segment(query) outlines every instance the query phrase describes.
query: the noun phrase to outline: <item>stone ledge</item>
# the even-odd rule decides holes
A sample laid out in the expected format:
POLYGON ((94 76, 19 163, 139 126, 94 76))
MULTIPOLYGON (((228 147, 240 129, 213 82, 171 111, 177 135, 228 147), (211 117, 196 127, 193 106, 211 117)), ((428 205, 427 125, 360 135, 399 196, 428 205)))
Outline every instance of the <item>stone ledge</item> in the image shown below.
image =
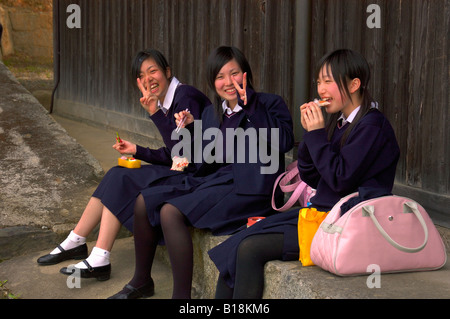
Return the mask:
MULTIPOLYGON (((370 281, 369 276, 340 277, 325 271, 316 266, 303 267, 299 261, 284 262, 280 261, 271 261, 265 265, 265 286, 263 299, 380 299, 392 298, 396 299, 409 298, 447 298, 450 294, 450 261, 442 268, 436 271, 416 272, 389 274, 382 274, 380 278, 381 288, 370 288, 366 282, 370 281)), ((213 236, 210 232, 192 228, 192 235, 194 250, 193 297, 200 299, 210 299, 214 298, 218 273, 217 269, 207 253, 212 248, 224 241, 229 236, 213 236)), ((160 247, 156 257, 162 259, 167 265, 171 265, 165 247, 160 247)), ((440 228, 441 234, 450 232, 449 229, 440 228)))

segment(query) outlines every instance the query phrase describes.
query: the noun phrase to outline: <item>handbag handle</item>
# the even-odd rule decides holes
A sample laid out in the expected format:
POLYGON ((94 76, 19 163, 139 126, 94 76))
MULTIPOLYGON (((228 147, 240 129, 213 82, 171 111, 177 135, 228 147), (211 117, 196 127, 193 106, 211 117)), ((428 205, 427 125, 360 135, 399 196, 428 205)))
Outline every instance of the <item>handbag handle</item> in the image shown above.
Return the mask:
POLYGON ((293 206, 298 200, 308 185, 304 182, 303 181, 296 185, 296 186, 295 190, 287 201, 281 208, 277 208, 275 202, 275 188, 274 186, 272 197, 272 208, 275 210, 283 212, 287 210, 293 206))
POLYGON ((291 163, 288 167, 286 171, 279 175, 274 184, 272 195, 272 207, 274 210, 283 212, 287 210, 293 206, 298 200, 308 185, 304 182, 299 179, 296 179, 299 173, 297 165, 297 161, 291 163), (275 193, 277 185, 279 185, 282 192, 287 193, 293 192, 287 201, 281 208, 277 208, 275 202, 275 193))
POLYGON ((418 219, 424 231, 425 237, 424 242, 419 246, 415 248, 411 248, 403 246, 394 241, 381 226, 375 216, 374 213, 375 207, 370 205, 362 207, 363 212, 370 216, 371 219, 374 223, 376 227, 380 232, 383 237, 394 247, 401 251, 409 253, 413 253, 421 251, 426 245, 428 240, 428 230, 425 222, 417 207, 417 204, 413 202, 405 202, 404 205, 404 213, 408 213, 413 212, 418 219))

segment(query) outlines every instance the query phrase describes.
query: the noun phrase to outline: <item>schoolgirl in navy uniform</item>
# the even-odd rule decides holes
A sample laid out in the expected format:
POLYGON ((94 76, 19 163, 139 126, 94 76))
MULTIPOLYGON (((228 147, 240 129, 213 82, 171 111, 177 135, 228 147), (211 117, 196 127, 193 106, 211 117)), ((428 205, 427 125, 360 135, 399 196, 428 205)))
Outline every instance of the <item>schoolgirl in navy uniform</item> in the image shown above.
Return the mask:
MULTIPOLYGON (((107 280, 112 269, 108 258, 114 242, 121 225, 125 226, 128 230, 133 231, 133 211, 135 200, 140 190, 151 184, 167 182, 182 178, 183 173, 169 169, 172 163, 171 150, 176 141, 171 139, 172 132, 176 127, 174 114, 188 108, 192 116, 198 119, 206 106, 212 104, 207 96, 192 86, 180 83, 178 79, 172 75, 172 70, 163 54, 154 48, 136 53, 132 66, 132 78, 136 83, 142 94, 140 101, 143 108, 147 111, 150 118, 155 124, 162 136, 165 146, 158 149, 145 148, 125 140, 118 141, 113 146, 120 154, 132 154, 135 158, 143 160, 153 165, 143 165, 138 169, 130 169, 118 166, 110 169, 94 192, 83 213, 77 225, 65 241, 49 254, 38 258, 39 265, 46 265, 55 264, 68 259, 82 259, 87 257, 87 248, 85 241, 88 234, 100 223, 100 229, 97 242, 88 259, 75 265, 76 268, 80 268, 82 277, 95 277, 100 280, 107 280)), ((69 274, 73 272, 65 267, 60 271, 65 274, 69 274)))
MULTIPOLYGON (((370 76, 370 69, 364 57, 352 50, 337 50, 323 57, 319 64, 317 75, 317 89, 321 99, 330 102, 325 111, 331 115, 326 125, 321 109, 317 103, 311 102, 301 106, 301 123, 306 132, 298 151, 298 166, 301 178, 317 191, 315 196, 311 199, 311 205, 321 211, 329 211, 340 198, 361 189, 372 190, 372 193, 390 193, 392 189, 399 155, 399 149, 393 129, 386 118, 378 110, 367 89, 370 76)), ((299 260, 299 252, 297 224, 299 208, 271 216, 234 235, 218 246, 209 251, 209 255, 220 271, 215 298, 261 298, 264 286, 264 265, 269 260, 299 260)))
MULTIPOLYGON (((247 161, 243 163, 236 161, 221 163, 220 159, 210 164, 205 159, 200 163, 195 163, 197 168, 194 174, 186 176, 182 183, 152 187, 142 190, 136 202, 134 220, 139 229, 134 228, 136 264, 134 278, 119 292, 110 298, 130 299, 149 296, 153 294, 154 285, 151 276, 151 268, 155 251, 159 240, 163 238, 167 248, 172 266, 173 280, 173 298, 190 298, 193 267, 193 247, 188 225, 198 228, 211 230, 216 235, 230 234, 245 225, 249 216, 266 216, 271 213, 271 202, 272 186, 276 178, 284 169, 284 153, 290 150, 294 143, 292 119, 285 103, 279 95, 254 92, 252 85, 252 75, 250 67, 243 53, 234 47, 219 47, 211 53, 207 65, 208 82, 216 95, 216 105, 205 108, 202 117, 202 131, 213 127, 222 132, 229 128, 255 129, 260 134, 259 128, 277 129, 279 133, 279 141, 272 141, 267 136, 257 141, 251 139, 247 140, 245 150, 251 149, 249 143, 257 143, 259 148, 261 143, 278 144, 278 149, 272 149, 276 154, 279 165, 275 171, 269 174, 261 174, 261 168, 266 166, 259 157, 256 163, 247 161)), ((193 117, 182 111, 179 115, 180 120, 186 116, 186 123, 192 123, 193 117)), ((227 134, 222 134, 225 139, 227 134)))

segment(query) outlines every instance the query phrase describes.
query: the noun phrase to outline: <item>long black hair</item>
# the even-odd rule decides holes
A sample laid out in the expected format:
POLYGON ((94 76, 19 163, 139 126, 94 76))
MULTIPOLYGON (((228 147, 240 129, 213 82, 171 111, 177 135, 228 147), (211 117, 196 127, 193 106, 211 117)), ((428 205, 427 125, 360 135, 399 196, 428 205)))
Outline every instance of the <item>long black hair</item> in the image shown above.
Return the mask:
MULTIPOLYGON (((144 61, 150 58, 152 58, 161 69, 166 72, 168 68, 172 69, 171 68, 164 55, 159 51, 155 49, 150 48, 139 52, 136 54, 133 60, 131 70, 131 76, 135 84, 138 77, 139 79, 141 66, 144 61)), ((171 70, 171 77, 168 79, 171 80, 173 72, 171 70)))
POLYGON ((223 111, 222 106, 222 101, 221 97, 217 93, 215 87, 215 82, 217 75, 225 64, 234 59, 237 63, 241 69, 243 73, 247 72, 247 87, 253 89, 252 80, 253 82, 252 72, 249 64, 245 56, 238 48, 230 46, 221 46, 212 51, 207 61, 207 80, 209 88, 214 92, 214 104, 217 114, 221 120, 223 111))
MULTIPOLYGON (((361 107, 356 116, 344 133, 341 142, 341 147, 344 145, 351 131, 361 118, 373 109, 374 100, 368 90, 368 85, 371 75, 369 66, 366 60, 360 53, 347 49, 340 49, 327 54, 319 61, 316 72, 316 78, 319 78, 319 73, 323 68, 328 75, 331 74, 339 89, 341 96, 346 97, 350 99, 351 97, 348 87, 348 82, 356 78, 360 79, 360 83, 359 93, 362 98, 361 107)), ((337 121, 341 114, 339 112, 330 115, 326 125, 326 130, 328 135, 328 139, 330 140, 337 125, 337 121)))

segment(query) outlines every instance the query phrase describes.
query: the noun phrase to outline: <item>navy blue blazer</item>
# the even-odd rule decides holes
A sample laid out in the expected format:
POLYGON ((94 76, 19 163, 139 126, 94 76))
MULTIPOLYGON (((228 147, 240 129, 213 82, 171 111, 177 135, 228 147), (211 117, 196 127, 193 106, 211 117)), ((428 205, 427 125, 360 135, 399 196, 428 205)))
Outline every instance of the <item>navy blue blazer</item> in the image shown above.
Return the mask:
MULTIPOLYGON (((250 162, 248 154, 244 163, 239 162, 236 157, 239 156, 235 150, 235 156, 234 163, 231 163, 236 194, 263 195, 271 195, 274 183, 278 175, 282 173, 285 169, 285 153, 292 149, 294 143, 293 122, 289 111, 283 99, 278 95, 263 93, 257 93, 250 89, 247 89, 247 105, 243 107, 243 111, 239 113, 240 118, 239 125, 242 129, 254 128, 258 135, 257 141, 246 139, 245 150, 255 149, 254 145, 251 146, 247 143, 257 143, 256 148, 258 152, 255 163, 250 162), (277 153, 271 158, 272 162, 276 155, 278 163, 272 174, 263 174, 261 169, 268 168, 272 163, 263 163, 262 159, 259 154, 260 146, 260 142, 264 143, 265 149, 277 153), (271 128, 277 129, 279 134, 277 143, 271 142, 271 128), (267 135, 262 138, 260 128, 266 128, 267 135), (270 149, 274 144, 278 144, 278 149, 270 149)), ((219 116, 223 116, 222 114, 218 115, 214 107, 206 107, 202 115, 202 128, 203 132, 210 128, 215 128, 219 129, 221 124, 219 116)), ((209 174, 215 170, 214 164, 208 164, 203 159, 202 163, 197 163, 196 166, 197 171, 195 175, 201 176, 209 174)), ((203 141, 204 146, 212 141, 203 141)), ((243 105, 242 101, 239 99, 240 105, 243 105)))
POLYGON ((396 170, 396 166, 399 159, 400 151, 393 128, 383 114, 376 109, 372 109, 357 123, 348 137, 346 143, 341 147, 341 138, 348 125, 344 126, 340 129, 336 128, 330 142, 328 141, 326 129, 320 129, 305 133, 298 150, 298 165, 301 178, 310 186, 317 189, 316 195, 311 200, 312 205, 320 210, 326 211, 330 209, 344 196, 357 191, 361 187, 379 190, 388 193, 392 191, 396 170))

